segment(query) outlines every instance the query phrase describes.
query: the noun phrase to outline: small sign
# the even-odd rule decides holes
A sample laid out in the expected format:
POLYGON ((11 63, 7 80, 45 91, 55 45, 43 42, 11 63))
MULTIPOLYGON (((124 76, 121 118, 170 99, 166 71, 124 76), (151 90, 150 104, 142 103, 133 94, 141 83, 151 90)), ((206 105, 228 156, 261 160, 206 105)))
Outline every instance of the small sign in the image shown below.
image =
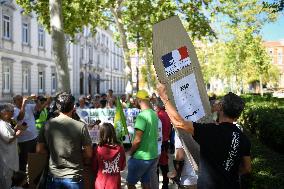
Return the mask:
POLYGON ((162 58, 161 58, 165 69, 166 75, 169 76, 174 74, 191 64, 191 59, 190 61, 188 50, 185 45, 167 54, 162 56, 162 58))
POLYGON ((195 122, 205 116, 205 114, 200 96, 196 81, 195 74, 193 73, 189 75, 179 80, 178 80, 171 85, 172 90, 174 98, 177 108, 178 112, 187 120, 193 121, 195 122))

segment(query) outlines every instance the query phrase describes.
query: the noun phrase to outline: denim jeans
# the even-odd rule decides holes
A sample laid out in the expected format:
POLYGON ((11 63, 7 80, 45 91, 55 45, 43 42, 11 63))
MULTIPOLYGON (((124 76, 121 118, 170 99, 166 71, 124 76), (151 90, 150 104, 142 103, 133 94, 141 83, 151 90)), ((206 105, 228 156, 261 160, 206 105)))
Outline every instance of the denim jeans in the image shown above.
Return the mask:
POLYGON ((155 166, 156 168, 155 164, 157 161, 157 157, 156 159, 148 160, 142 160, 131 157, 128 161, 128 172, 127 179, 126 179, 128 184, 134 185, 139 181, 143 184, 150 184, 151 171, 152 171, 155 166))
POLYGON ((47 179, 47 189, 83 189, 84 187, 84 185, 83 178, 75 178, 77 179, 71 178, 56 178, 49 175, 47 179))

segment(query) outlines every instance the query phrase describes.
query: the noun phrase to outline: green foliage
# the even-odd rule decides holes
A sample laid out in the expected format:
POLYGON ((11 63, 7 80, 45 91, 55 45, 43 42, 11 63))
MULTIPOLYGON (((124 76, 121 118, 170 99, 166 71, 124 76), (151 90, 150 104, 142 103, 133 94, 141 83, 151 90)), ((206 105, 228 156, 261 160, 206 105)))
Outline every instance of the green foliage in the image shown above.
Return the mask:
POLYGON ((283 188, 284 184, 283 169, 284 171, 284 155, 282 155, 270 149, 259 141, 256 136, 246 133, 248 134, 251 141, 252 170, 251 185, 249 188, 256 189, 278 189, 283 188))
POLYGON ((229 89, 231 90, 241 92, 245 85, 253 81, 259 81, 262 83, 275 83, 275 80, 278 80, 277 69, 270 64, 271 61, 265 49, 262 44, 262 38, 258 35, 264 23, 276 20, 277 14, 273 13, 274 8, 264 7, 262 3, 257 0, 250 0, 246 1, 238 0, 236 1, 220 1, 220 3, 213 4, 213 9, 218 12, 212 15, 215 20, 215 23, 220 27, 216 27, 219 39, 208 42, 209 41, 203 41, 203 46, 197 50, 198 56, 201 63, 202 70, 204 75, 205 81, 209 82, 212 77, 216 79, 221 79, 235 88, 229 89), (218 21, 222 21, 222 24, 218 23, 218 21))
MULTIPOLYGON (((93 32, 97 25, 105 25, 104 21, 105 17, 102 13, 100 8, 103 4, 103 0, 62 0, 62 9, 64 28, 64 33, 74 37, 74 35, 82 30, 83 26, 89 25, 93 26, 93 32)), ((39 22, 50 32, 50 21, 49 4, 49 0, 39 0, 35 1, 25 0, 16 0, 17 4, 18 4, 24 9, 27 14, 33 11, 37 14, 39 22)))
POLYGON ((276 150, 283 153, 284 145, 284 101, 281 99, 273 98, 269 95, 263 98, 259 96, 244 96, 246 102, 246 106, 244 111, 241 116, 240 120, 243 126, 247 128, 251 133, 255 135, 264 143, 276 150))

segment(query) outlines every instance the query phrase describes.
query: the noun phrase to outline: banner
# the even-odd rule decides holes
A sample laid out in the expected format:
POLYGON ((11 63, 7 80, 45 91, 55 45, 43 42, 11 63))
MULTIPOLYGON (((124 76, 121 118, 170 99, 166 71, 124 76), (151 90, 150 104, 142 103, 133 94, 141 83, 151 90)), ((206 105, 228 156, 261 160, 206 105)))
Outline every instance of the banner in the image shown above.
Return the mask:
MULTIPOLYGON (((97 126, 89 127, 93 125, 94 125, 97 120, 100 120, 102 124, 103 123, 105 122, 110 123, 113 125, 116 127, 116 131, 125 131, 125 126, 127 127, 127 132, 122 133, 125 135, 129 133, 131 139, 134 133, 134 126, 135 120, 137 116, 140 111, 139 109, 135 108, 122 109, 125 116, 125 120, 126 124, 124 125, 122 124, 118 124, 115 126, 115 122, 116 109, 112 108, 107 108, 101 109, 103 108, 99 108, 97 109, 77 109, 76 111, 78 115, 81 119, 83 121, 90 126, 87 128, 89 129, 89 133, 91 137, 93 143, 97 143, 98 142, 99 134, 99 127, 97 126)), ((127 138, 122 142, 126 143, 130 143, 129 137, 125 137, 127 138)))

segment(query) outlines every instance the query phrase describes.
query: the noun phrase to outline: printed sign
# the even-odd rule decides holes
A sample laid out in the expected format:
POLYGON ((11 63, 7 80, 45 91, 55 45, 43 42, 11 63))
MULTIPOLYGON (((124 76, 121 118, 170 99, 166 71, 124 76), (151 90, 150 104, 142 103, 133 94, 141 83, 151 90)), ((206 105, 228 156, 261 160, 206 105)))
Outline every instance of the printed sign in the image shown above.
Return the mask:
MULTIPOLYGON (((114 126, 114 120, 116 109, 105 109, 100 108, 96 109, 77 109, 76 111, 80 118, 84 121, 89 124, 94 124, 96 120, 101 120, 101 123, 107 122, 113 124, 114 126)), ((134 128, 133 130, 135 119, 140 111, 139 109, 135 108, 129 108, 127 109, 123 109, 126 118, 126 122, 128 131, 131 136, 134 134, 134 128)), ((98 127, 94 127, 88 130, 91 137, 93 143, 97 143, 98 141, 99 133, 99 129, 98 127)), ((119 132, 122 128, 117 127, 115 132, 119 132)), ((123 143, 128 143, 130 142, 127 136, 125 142, 123 143)))
POLYGON ((161 58, 165 69, 166 75, 169 76, 174 74, 191 64, 191 59, 190 61, 188 50, 185 45, 167 54, 162 56, 162 58, 161 58))
POLYGON ((195 122, 202 118, 205 114, 201 100, 199 92, 196 81, 195 74, 193 73, 175 82, 171 85, 171 87, 178 112, 182 115, 185 119, 190 120, 195 122))

